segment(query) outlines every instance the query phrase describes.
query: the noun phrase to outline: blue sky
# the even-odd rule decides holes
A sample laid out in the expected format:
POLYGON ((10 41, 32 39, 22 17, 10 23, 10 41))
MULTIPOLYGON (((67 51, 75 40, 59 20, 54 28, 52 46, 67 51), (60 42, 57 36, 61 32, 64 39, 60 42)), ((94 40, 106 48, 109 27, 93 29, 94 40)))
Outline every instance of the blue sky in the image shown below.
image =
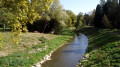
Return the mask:
POLYGON ((72 10, 76 15, 80 12, 85 13, 89 13, 87 12, 91 11, 96 8, 97 4, 99 4, 100 0, 60 0, 61 4, 62 5, 64 9, 68 10, 72 10))

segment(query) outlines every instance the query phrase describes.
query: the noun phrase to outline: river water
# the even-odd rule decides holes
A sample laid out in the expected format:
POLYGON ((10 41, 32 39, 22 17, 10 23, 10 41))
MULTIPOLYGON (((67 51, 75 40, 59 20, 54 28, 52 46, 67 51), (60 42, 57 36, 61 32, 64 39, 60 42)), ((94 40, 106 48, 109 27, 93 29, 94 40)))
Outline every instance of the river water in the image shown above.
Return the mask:
POLYGON ((70 44, 67 44, 60 48, 52 54, 51 59, 51 60, 47 61, 41 65, 43 66, 41 67, 76 67, 76 63, 77 65, 81 59, 82 60, 83 55, 85 52, 88 45, 88 40, 87 36, 84 35, 84 34, 78 33, 80 34, 76 34, 74 39, 73 40, 70 44))

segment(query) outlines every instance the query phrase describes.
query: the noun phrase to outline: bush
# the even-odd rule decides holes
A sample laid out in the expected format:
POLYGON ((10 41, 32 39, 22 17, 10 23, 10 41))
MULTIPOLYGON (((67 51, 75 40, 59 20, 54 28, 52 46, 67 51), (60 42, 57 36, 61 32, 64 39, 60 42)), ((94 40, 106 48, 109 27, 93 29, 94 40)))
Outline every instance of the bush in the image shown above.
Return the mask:
POLYGON ((66 28, 65 27, 62 31, 62 35, 73 35, 74 34, 70 29, 66 28))
POLYGON ((43 36, 39 38, 39 41, 43 41, 41 42, 44 43, 48 40, 43 36))

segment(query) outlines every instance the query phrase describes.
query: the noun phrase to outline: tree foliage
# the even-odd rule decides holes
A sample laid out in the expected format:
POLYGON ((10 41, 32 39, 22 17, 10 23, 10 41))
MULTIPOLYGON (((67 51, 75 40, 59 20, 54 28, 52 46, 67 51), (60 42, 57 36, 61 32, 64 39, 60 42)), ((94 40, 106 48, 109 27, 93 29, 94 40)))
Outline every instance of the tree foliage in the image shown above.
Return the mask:
POLYGON ((99 27, 98 28, 103 26, 102 21, 101 23, 102 19, 103 13, 101 5, 99 4, 98 6, 97 4, 96 11, 94 19, 94 23, 93 23, 95 27, 99 27))
POLYGON ((77 16, 77 21, 75 25, 75 26, 77 29, 81 27, 79 26, 85 25, 84 21, 84 17, 83 13, 80 12, 77 16))
POLYGON ((56 34, 61 33, 63 28, 68 25, 66 23, 67 21, 69 16, 68 15, 64 9, 63 11, 63 8, 61 4, 60 5, 60 0, 54 0, 53 4, 51 6, 50 10, 51 14, 50 12, 51 17, 54 21, 54 25, 53 29, 56 34))
POLYGON ((49 10, 49 8, 53 0, 30 0, 32 1, 26 0, 1 0, 0 2, 1 8, 6 8, 7 10, 7 18, 9 26, 12 28, 13 34, 14 39, 13 39, 16 44, 18 44, 18 43, 20 40, 20 36, 19 36, 22 32, 23 31, 27 32, 28 31, 26 25, 28 23, 33 23, 33 20, 34 22, 36 18, 40 18, 40 17, 42 14, 44 12, 48 10, 49 10))
MULTIPOLYGON (((118 7, 120 7, 119 3, 120 4, 118 1, 119 0, 107 0, 103 6, 103 4, 99 4, 96 9, 96 11, 94 19, 94 26, 100 28, 120 28, 120 27, 119 18, 118 20, 120 13, 119 14, 120 8, 118 7), (107 22, 107 26, 106 24, 107 22)), ((102 3, 102 0, 101 1, 102 3)))
POLYGON ((50 10, 47 11, 42 14, 44 15, 40 16, 43 18, 36 20, 38 21, 32 24, 34 25, 28 25, 29 31, 31 31, 31 28, 31 27, 34 28, 32 31, 35 31, 36 30, 40 32, 45 33, 53 32, 57 34, 60 34, 62 32, 63 28, 67 26, 67 24, 69 16, 66 12, 65 9, 64 11, 62 6, 63 5, 61 5, 59 0, 54 0, 50 7, 50 10))
POLYGON ((100 0, 100 4, 102 7, 105 3, 105 0, 100 0))
POLYGON ((67 24, 69 27, 74 26, 75 26, 75 25, 77 21, 77 16, 70 10, 66 10, 66 11, 69 16, 67 24))
POLYGON ((95 14, 96 12, 95 8, 92 12, 93 13, 89 15, 89 24, 87 24, 93 26, 95 14))

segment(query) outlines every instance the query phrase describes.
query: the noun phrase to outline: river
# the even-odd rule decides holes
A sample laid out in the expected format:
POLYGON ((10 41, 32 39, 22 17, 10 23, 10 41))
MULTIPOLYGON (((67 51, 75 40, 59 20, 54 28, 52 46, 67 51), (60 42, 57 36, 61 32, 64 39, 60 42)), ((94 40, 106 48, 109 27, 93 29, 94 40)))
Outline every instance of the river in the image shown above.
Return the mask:
POLYGON ((76 67, 76 63, 77 65, 81 59, 82 60, 83 55, 85 52, 88 45, 88 40, 87 36, 83 35, 85 34, 78 33, 80 34, 76 34, 74 39, 73 40, 70 44, 67 44, 60 48, 52 54, 51 59, 52 60, 49 60, 42 64, 42 67, 76 67))

